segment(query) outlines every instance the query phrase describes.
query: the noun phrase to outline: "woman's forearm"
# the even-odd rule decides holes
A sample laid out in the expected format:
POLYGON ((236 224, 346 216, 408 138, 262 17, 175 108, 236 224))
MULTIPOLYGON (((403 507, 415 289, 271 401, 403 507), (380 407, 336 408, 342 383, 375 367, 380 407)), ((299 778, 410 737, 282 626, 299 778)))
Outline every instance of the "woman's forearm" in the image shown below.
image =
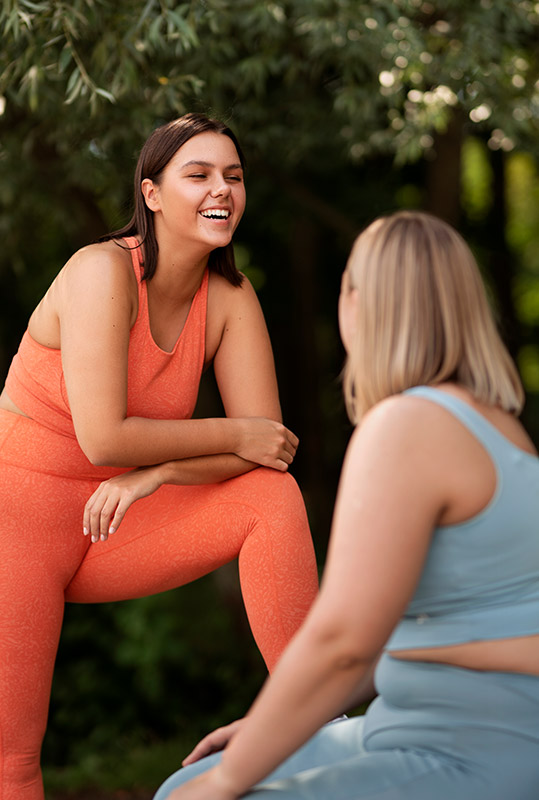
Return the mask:
POLYGON ((287 649, 247 716, 245 723, 223 753, 222 763, 217 767, 219 781, 239 796, 261 780, 310 738, 323 724, 354 702, 358 686, 372 665, 372 661, 361 661, 338 641, 324 641, 308 630, 306 625, 296 636, 287 649))
POLYGON ((253 462, 247 461, 233 454, 226 453, 216 455, 202 456, 166 462, 159 467, 160 480, 162 484, 184 485, 197 485, 217 483, 242 475, 260 466, 253 462))
POLYGON ((136 417, 127 417, 121 421, 104 423, 101 428, 88 431, 77 431, 80 444, 90 461, 99 466, 131 467, 151 465, 186 458, 222 453, 234 453, 238 443, 239 431, 238 420, 224 418, 176 420, 164 420, 136 417))
POLYGON ((120 467, 147 466, 170 461, 213 455, 234 455, 246 461, 285 471, 294 458, 298 442, 297 437, 280 422, 262 417, 163 420, 135 417, 129 417, 118 420, 106 420, 99 424, 75 427, 81 448, 94 465, 120 467))

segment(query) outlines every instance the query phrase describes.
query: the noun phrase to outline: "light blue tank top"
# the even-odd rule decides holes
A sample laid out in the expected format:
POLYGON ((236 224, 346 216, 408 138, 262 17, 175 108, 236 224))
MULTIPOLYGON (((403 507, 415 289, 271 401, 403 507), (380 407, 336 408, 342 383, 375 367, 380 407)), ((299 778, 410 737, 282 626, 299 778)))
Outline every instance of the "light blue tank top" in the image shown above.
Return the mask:
POLYGON ((421 386, 410 389, 407 394, 425 398, 444 407, 468 429, 486 449, 496 469, 497 483, 494 495, 486 507, 474 517, 459 524, 436 527, 434 531, 428 554, 418 586, 404 616, 392 634, 386 646, 388 650, 437 646, 483 640, 539 634, 539 458, 516 447, 480 414, 463 401, 434 388, 421 386))

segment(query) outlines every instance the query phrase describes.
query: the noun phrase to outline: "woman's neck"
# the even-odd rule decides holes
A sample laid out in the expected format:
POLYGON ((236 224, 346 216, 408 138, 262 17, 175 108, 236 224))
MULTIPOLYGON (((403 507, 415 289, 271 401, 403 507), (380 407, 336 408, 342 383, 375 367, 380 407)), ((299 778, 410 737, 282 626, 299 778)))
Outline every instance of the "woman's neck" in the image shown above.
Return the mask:
POLYGON ((200 284, 208 262, 210 251, 199 247, 187 249, 176 242, 172 243, 160 239, 156 271, 151 281, 154 295, 160 296, 169 303, 180 304, 193 297, 200 284))

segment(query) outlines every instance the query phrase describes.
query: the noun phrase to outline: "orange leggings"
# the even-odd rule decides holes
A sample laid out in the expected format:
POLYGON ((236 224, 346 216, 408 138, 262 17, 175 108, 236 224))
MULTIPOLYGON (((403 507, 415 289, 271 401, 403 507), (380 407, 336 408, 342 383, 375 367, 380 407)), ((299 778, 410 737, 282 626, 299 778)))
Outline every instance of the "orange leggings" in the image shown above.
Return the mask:
POLYGON ((0 566, 0 800, 43 800, 39 758, 46 722, 53 669, 62 622, 64 601, 87 603, 116 601, 152 594, 183 585, 238 557, 241 587, 252 633, 270 670, 305 616, 318 588, 314 553, 302 497, 292 477, 264 467, 219 484, 190 487, 164 486, 152 495, 137 502, 129 510, 119 530, 106 541, 91 545, 82 532, 82 508, 96 486, 112 472, 90 465, 74 441, 47 430, 30 419, 0 410, 0 499, 2 540, 0 566))

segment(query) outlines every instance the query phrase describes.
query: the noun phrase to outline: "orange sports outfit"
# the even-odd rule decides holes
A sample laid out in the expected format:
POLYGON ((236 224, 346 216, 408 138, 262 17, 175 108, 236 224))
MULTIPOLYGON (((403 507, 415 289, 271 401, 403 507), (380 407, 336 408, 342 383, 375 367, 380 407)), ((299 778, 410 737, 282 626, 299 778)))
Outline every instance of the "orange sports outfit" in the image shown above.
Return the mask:
MULTIPOLYGON (((304 503, 297 485, 291 475, 262 467, 218 484, 191 486, 162 485, 155 493, 134 503, 116 534, 95 546, 81 532, 84 505, 101 481, 128 470, 94 466, 85 456, 76 439, 63 377, 60 352, 38 344, 26 331, 5 383, 8 396, 28 417, 0 409, 0 495, 3 536, 0 569, 0 800, 43 800, 39 758, 46 723, 54 662, 61 628, 64 602, 94 603, 130 599, 163 591, 185 584, 238 557, 242 594, 253 634, 270 671, 305 616, 317 591, 316 565, 304 503)), ((183 330, 171 354, 160 349, 153 340, 149 325, 146 284, 142 279, 138 249, 132 249, 132 260, 139 287, 139 313, 130 334, 128 362, 128 415, 166 419, 190 418, 195 406, 204 361, 208 270, 195 296, 183 330)), ((133 248, 135 239, 125 240, 133 248)))

